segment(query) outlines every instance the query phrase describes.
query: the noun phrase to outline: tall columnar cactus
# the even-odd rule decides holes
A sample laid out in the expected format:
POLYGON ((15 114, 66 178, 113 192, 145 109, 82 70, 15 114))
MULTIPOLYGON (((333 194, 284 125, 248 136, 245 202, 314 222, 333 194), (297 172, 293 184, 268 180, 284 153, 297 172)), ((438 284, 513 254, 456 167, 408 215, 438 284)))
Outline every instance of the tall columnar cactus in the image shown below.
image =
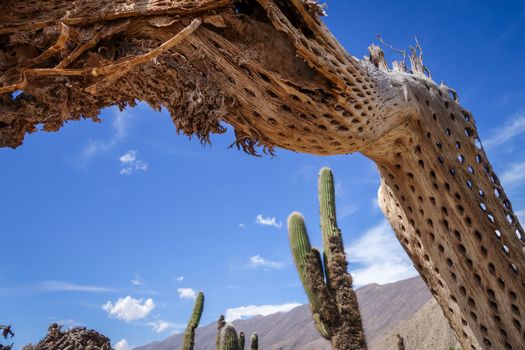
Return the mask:
POLYGON ((323 253, 324 268, 320 252, 311 246, 302 215, 296 212, 292 213, 288 219, 289 238, 292 252, 299 276, 309 300, 314 321, 319 332, 324 338, 330 340, 334 349, 339 350, 361 350, 366 349, 366 342, 356 297, 352 287, 352 279, 347 270, 347 263, 340 229, 337 226, 336 217, 334 184, 332 171, 328 168, 324 168, 320 171, 318 184, 321 224, 324 249, 323 253))
POLYGON ((184 339, 183 343, 182 350, 193 350, 194 346, 195 330, 198 326, 200 321, 203 310, 204 304, 204 292, 199 292, 198 296, 197 296, 192 314, 184 334, 184 339))
POLYGON ((250 350, 258 350, 258 337, 257 333, 254 332, 251 336, 250 345, 250 350))

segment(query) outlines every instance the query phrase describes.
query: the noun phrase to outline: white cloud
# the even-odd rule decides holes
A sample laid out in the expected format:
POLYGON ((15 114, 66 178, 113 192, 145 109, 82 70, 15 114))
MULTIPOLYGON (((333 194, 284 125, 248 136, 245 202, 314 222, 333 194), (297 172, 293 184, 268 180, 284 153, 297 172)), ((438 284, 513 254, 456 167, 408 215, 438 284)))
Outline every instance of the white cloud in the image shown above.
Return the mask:
MULTIPOLYGON (((525 132, 525 116, 517 116, 502 127, 494 131, 491 136, 486 139, 483 143, 485 148, 489 149, 502 144, 510 140, 521 133, 525 132)), ((525 112, 521 112, 520 114, 525 112)))
POLYGON ((131 350, 131 348, 126 340, 127 339, 121 339, 120 341, 116 343, 114 347, 115 349, 116 350, 131 350))
POLYGON ((156 333, 162 333, 167 331, 168 330, 172 330, 174 334, 180 333, 186 328, 186 324, 177 324, 162 320, 158 320, 156 321, 147 323, 147 325, 151 326, 152 327, 152 331, 156 333))
POLYGON ((259 255, 254 256, 250 257, 250 261, 247 267, 252 268, 262 267, 268 270, 276 269, 280 269, 284 268, 284 264, 280 262, 277 262, 265 259, 259 255))
POLYGON ((131 284, 134 286, 143 286, 144 284, 139 275, 135 274, 133 279, 131 280, 131 284))
POLYGON ((123 154, 120 158, 119 156, 119 161, 121 166, 120 175, 130 175, 137 171, 148 171, 148 163, 144 162, 137 158, 137 150, 131 150, 123 154))
POLYGON ((113 132, 110 138, 106 140, 88 140, 88 143, 82 152, 82 156, 85 162, 89 160, 100 153, 106 152, 110 150, 120 143, 125 139, 127 135, 128 123, 130 119, 132 114, 124 112, 117 112, 111 124, 113 132))
POLYGON ((398 241, 389 224, 385 220, 383 222, 367 231, 355 242, 346 248, 347 257, 351 265, 352 263, 360 266, 351 270, 355 288, 371 283, 385 284, 408 278, 417 275, 412 263, 398 241))
POLYGON ((525 180, 525 161, 520 163, 514 163, 501 175, 500 179, 504 185, 509 186, 513 186, 519 184, 525 180))
POLYGON ((264 218, 260 213, 256 218, 256 223, 262 225, 267 226, 271 226, 277 228, 281 228, 282 226, 282 222, 278 222, 277 224, 277 221, 275 217, 270 217, 264 218))
POLYGON ((265 316, 279 312, 287 312, 291 310, 296 307, 302 305, 298 303, 285 303, 287 304, 275 305, 268 305, 254 306, 256 305, 243 306, 235 308, 228 308, 225 313, 225 318, 227 322, 231 322, 235 320, 257 316, 265 316))
POLYGON ((151 311, 155 308, 155 304, 151 298, 147 299, 143 304, 143 299, 135 299, 130 296, 123 298, 119 298, 115 304, 109 301, 101 307, 103 310, 107 311, 109 316, 128 322, 136 320, 141 319, 149 315, 151 311))
POLYGON ((195 300, 197 296, 197 292, 191 288, 178 288, 177 291, 179 293, 179 297, 182 299, 190 299, 195 300))
POLYGON ((56 322, 58 324, 66 328, 67 329, 75 328, 76 327, 80 327, 84 326, 82 323, 78 322, 73 319, 68 319, 66 320, 60 320, 56 322))
POLYGON ((98 293, 111 292, 115 290, 113 289, 99 286, 83 285, 68 282, 60 281, 47 281, 38 285, 37 288, 43 291, 58 292, 75 292, 98 293))
POLYGON ((162 333, 171 328, 175 328, 177 326, 176 325, 166 321, 160 320, 157 321, 149 323, 152 327, 152 331, 156 333, 162 333))
POLYGON ((180 276, 176 278, 177 283, 182 283, 184 280, 184 276, 180 276))
POLYGON ((245 228, 245 224, 243 223, 239 223, 238 226, 239 228, 244 229, 245 228))

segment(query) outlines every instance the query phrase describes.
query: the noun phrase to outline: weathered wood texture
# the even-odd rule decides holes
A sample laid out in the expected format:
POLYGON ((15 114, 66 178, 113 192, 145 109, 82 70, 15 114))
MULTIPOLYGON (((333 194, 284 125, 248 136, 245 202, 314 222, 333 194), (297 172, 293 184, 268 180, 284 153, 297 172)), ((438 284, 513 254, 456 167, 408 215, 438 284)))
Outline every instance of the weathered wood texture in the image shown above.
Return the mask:
POLYGON ((413 52, 410 72, 399 62, 390 70, 378 47, 371 47, 371 57, 361 61, 349 56, 326 28, 317 15, 323 10, 312 0, 182 0, 178 1, 138 0, 26 1, 4 0, 0 6, 0 147, 18 147, 27 133, 36 131, 38 124, 46 131, 57 131, 66 120, 88 118, 96 120, 101 107, 134 105, 136 100, 145 101, 155 108, 165 107, 170 113, 177 130, 207 142, 210 133, 224 133, 223 121, 235 128, 236 145, 253 154, 258 147, 271 152, 274 147, 321 155, 360 152, 377 162, 382 178, 380 197, 381 205, 402 244, 438 301, 465 349, 525 349, 525 270, 524 233, 478 139, 474 119, 458 102, 448 88, 436 85, 428 76, 420 58, 413 52), (15 98, 11 93, 17 90, 23 92, 15 98))

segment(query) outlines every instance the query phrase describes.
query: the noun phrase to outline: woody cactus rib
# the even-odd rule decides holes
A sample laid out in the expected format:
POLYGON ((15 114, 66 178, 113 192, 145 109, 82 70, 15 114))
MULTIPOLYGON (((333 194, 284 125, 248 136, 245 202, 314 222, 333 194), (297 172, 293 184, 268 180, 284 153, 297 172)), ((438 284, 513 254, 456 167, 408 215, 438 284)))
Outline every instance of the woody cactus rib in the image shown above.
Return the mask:
POLYGON ((311 247, 303 218, 300 213, 292 213, 288 220, 289 239, 293 257, 302 283, 309 300, 315 325, 321 335, 326 339, 330 340, 334 349, 341 350, 359 350, 366 349, 366 342, 356 296, 352 288, 352 278, 348 272, 341 232, 337 226, 336 217, 334 184, 333 175, 330 169, 324 167, 319 173, 319 199, 321 218, 321 225, 324 247, 324 269, 319 251, 311 247))
POLYGON ((185 331, 184 336, 182 350, 193 350, 195 343, 195 331, 199 324, 202 314, 204 306, 204 292, 199 292, 197 296, 192 314, 185 331))

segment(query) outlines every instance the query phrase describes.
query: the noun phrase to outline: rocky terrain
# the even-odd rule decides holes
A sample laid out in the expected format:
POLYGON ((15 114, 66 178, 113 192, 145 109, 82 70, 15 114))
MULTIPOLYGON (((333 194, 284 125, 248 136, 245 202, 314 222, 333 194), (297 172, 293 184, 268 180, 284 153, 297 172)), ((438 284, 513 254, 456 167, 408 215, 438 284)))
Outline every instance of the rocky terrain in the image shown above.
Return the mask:
MULTIPOLYGON (((410 279, 383 285, 373 284, 365 286, 357 290, 357 294, 366 334, 370 350, 392 350, 397 349, 397 343, 396 334, 400 334, 404 337, 407 350, 431 350, 442 349, 446 350, 457 343, 451 330, 439 307, 430 294, 420 277, 415 277, 410 279)), ((233 322, 236 328, 250 334, 255 331, 259 334, 259 344, 261 350, 330 350, 329 343, 320 337, 314 326, 308 305, 304 305, 285 313, 278 313, 263 317, 257 317, 246 320, 240 320, 233 322)), ((215 323, 197 329, 195 350, 214 350, 216 329, 215 323)), ((161 342, 156 342, 133 349, 135 350, 171 350, 181 348, 182 335, 178 334, 170 337, 161 342)))

